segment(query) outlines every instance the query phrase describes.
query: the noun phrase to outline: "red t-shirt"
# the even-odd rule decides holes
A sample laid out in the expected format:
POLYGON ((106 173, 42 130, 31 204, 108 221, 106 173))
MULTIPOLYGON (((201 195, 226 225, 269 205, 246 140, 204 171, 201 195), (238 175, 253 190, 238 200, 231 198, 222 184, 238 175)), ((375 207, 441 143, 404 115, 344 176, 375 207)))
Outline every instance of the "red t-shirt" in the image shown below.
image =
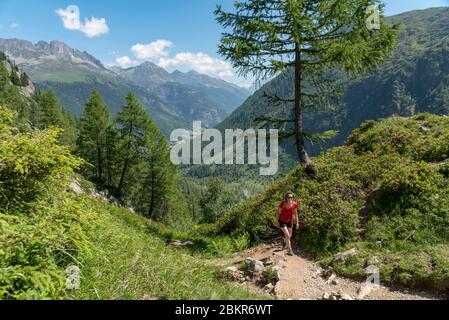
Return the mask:
POLYGON ((298 207, 298 203, 295 201, 293 201, 291 207, 289 208, 287 208, 285 201, 282 201, 279 206, 279 207, 281 210, 281 214, 279 220, 284 223, 291 223, 293 220, 293 216, 294 218, 295 211, 298 207))

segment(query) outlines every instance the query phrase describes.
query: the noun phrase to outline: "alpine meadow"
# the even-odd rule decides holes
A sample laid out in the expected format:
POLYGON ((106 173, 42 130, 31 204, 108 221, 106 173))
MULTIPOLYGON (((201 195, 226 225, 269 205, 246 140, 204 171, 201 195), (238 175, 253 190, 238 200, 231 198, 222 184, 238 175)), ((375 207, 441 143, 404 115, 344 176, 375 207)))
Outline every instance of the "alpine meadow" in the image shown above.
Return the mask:
POLYGON ((38 5, 20 0, 5 0, 0 3, 0 300, 138 300, 159 310, 165 317, 233 315, 279 315, 302 308, 300 300, 338 300, 448 300, 449 286, 449 7, 417 1, 394 0, 217 0, 212 2, 148 1, 111 2, 106 9, 98 3, 79 0, 65 8, 45 0, 38 5), (187 300, 210 301, 206 304, 183 304, 187 300), (216 303, 224 300, 241 300, 249 303, 216 303), (281 300, 293 300, 292 305, 277 305, 281 300))

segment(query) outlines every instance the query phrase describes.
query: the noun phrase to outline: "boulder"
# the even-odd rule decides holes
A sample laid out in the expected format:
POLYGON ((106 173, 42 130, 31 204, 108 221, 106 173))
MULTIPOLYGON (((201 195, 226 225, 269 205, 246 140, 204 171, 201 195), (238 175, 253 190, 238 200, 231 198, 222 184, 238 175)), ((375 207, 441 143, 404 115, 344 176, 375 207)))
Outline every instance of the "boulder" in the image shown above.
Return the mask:
POLYGON ((225 269, 225 275, 230 279, 233 281, 244 282, 246 281, 245 277, 243 272, 236 267, 234 266, 232 266, 225 269))
POLYGON ((335 285, 338 284, 336 279, 337 277, 335 273, 332 273, 330 277, 328 278, 327 283, 327 284, 331 284, 335 285))
POLYGON ((195 244, 191 241, 181 240, 172 240, 168 243, 171 245, 177 247, 189 247, 194 245, 195 244))
POLYGON ((80 184, 77 180, 72 180, 69 185, 69 189, 75 193, 75 194, 80 195, 84 194, 84 192, 80 184))
POLYGON ((356 248, 353 248, 351 249, 337 254, 333 256, 334 261, 339 262, 345 262, 348 257, 354 255, 358 253, 360 251, 356 248))
POLYGON ((271 283, 268 284, 263 288, 264 292, 265 292, 269 294, 273 294, 275 291, 275 286, 271 283))
POLYGON ((322 300, 329 300, 338 301, 336 300, 343 301, 349 301, 354 299, 350 296, 351 295, 345 293, 341 288, 338 292, 336 292, 334 291, 329 294, 330 293, 325 292, 322 297, 322 300))
POLYGON ((263 263, 263 262, 250 258, 249 257, 246 261, 247 267, 248 272, 252 274, 259 273, 263 273, 261 272, 265 271, 265 267, 263 263))

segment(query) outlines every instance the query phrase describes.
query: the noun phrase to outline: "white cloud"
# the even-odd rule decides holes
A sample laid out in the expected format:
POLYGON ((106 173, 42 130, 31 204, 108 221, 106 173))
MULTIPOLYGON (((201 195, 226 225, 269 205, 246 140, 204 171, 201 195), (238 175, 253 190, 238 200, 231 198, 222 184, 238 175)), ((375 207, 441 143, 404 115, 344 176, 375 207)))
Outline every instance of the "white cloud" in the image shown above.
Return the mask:
POLYGON ((139 63, 138 62, 133 60, 127 56, 123 56, 116 59, 114 64, 113 65, 113 66, 117 66, 125 69, 135 65, 139 63))
POLYGON ((91 38, 105 34, 109 32, 109 28, 105 18, 100 19, 93 17, 89 20, 90 19, 85 19, 84 23, 80 21, 80 10, 78 6, 72 5, 64 9, 59 9, 55 11, 61 18, 63 22, 64 27, 69 30, 75 30, 83 32, 87 37, 91 38))
POLYGON ((150 43, 146 45, 140 43, 132 46, 131 50, 134 54, 139 60, 149 60, 155 62, 159 60, 168 56, 169 54, 169 49, 175 45, 172 42, 167 40, 158 40, 150 43))
POLYGON ((235 74, 231 64, 221 59, 211 57, 207 54, 199 52, 183 52, 171 55, 169 50, 176 45, 168 40, 160 39, 147 44, 143 44, 139 43, 132 46, 130 50, 134 55, 136 59, 133 59, 128 56, 117 56, 114 63, 110 66, 119 66, 123 68, 127 68, 136 65, 145 61, 150 61, 169 71, 177 69, 184 71, 194 70, 199 73, 222 79, 239 85, 245 88, 250 88, 254 85, 240 78, 235 74))
POLYGON ((239 86, 245 89, 249 90, 254 88, 255 83, 253 82, 243 82, 245 83, 240 83, 239 86))
POLYGON ((173 58, 161 58, 158 63, 158 65, 164 68, 184 68, 193 70, 197 72, 221 78, 228 78, 233 76, 234 74, 232 66, 227 62, 219 59, 213 58, 208 55, 204 53, 198 53, 185 52, 176 54, 173 58))
POLYGON ((18 28, 20 25, 17 23, 14 22, 10 24, 10 28, 13 29, 18 28))
POLYGON ((86 36, 91 38, 94 37, 104 34, 108 33, 109 31, 105 18, 99 19, 92 17, 91 20, 85 20, 85 24, 84 25, 81 29, 80 31, 85 32, 86 36))

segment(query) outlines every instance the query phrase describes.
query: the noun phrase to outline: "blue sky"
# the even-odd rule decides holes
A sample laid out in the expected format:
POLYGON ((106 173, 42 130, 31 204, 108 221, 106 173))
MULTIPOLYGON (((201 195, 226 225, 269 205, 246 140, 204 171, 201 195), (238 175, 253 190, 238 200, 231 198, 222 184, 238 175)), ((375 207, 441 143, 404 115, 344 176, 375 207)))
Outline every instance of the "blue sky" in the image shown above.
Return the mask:
MULTIPOLYGON (((77 49, 91 53, 106 64, 119 63, 124 67, 146 60, 154 61, 169 70, 179 69, 185 71, 192 69, 242 84, 247 80, 237 78, 228 64, 221 60, 216 52, 221 30, 214 19, 213 13, 216 3, 220 3, 226 8, 232 9, 233 0, 129 0, 125 1, 109 0, 0 0, 0 38, 18 38, 36 42, 40 40, 60 40, 77 49), (73 19, 73 11, 55 11, 59 9, 65 9, 70 5, 76 5, 80 11, 80 20, 73 19), (62 24, 65 16, 66 25, 62 24)), ((449 0, 388 0, 386 14, 391 15, 410 10, 441 6, 449 6, 449 0)))

